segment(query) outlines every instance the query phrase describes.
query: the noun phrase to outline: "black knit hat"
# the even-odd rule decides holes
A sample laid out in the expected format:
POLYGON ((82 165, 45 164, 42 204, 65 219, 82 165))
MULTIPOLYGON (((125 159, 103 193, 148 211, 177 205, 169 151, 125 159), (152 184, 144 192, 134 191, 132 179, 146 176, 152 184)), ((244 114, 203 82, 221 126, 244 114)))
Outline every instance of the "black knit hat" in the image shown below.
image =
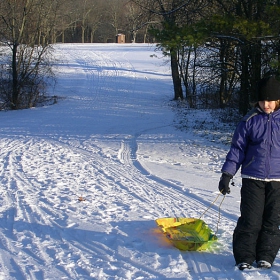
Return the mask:
POLYGON ((280 82, 274 77, 276 76, 271 76, 269 77, 261 79, 258 85, 258 101, 265 101, 263 100, 270 101, 275 101, 280 100, 280 82))

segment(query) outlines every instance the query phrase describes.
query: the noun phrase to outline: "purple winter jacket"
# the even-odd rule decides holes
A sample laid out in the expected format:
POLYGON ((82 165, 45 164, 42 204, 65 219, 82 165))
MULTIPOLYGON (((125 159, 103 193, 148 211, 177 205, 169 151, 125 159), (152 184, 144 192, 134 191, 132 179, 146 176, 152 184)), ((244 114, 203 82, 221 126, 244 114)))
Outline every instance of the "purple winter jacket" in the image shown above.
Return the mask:
POLYGON ((280 110, 277 110, 272 113, 268 114, 264 112, 259 108, 255 108, 243 118, 235 130, 232 140, 231 147, 226 157, 226 160, 222 168, 222 172, 226 172, 234 176, 241 165, 241 174, 260 179, 262 180, 267 179, 280 179, 280 110))

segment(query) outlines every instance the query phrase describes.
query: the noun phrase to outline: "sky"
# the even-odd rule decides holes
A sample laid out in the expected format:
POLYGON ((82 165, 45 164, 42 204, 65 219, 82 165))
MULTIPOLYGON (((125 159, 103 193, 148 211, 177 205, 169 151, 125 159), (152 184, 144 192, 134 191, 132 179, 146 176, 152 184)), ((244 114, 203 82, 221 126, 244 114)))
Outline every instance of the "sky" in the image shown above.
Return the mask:
POLYGON ((191 110, 184 101, 178 102, 173 101, 173 90, 169 62, 154 45, 144 44, 58 44, 54 46, 55 71, 57 79, 56 88, 49 88, 49 94, 58 96, 58 102, 52 105, 16 111, 0 111, 0 280, 98 279, 102 280, 141 279, 216 279, 280 279, 280 261, 278 255, 272 268, 268 270, 253 269, 241 272, 236 268, 232 253, 232 234, 239 216, 241 174, 235 175, 235 186, 231 186, 231 193, 223 198, 218 191, 220 171, 229 147, 230 139, 233 131, 219 121, 213 112, 204 110, 191 110), (204 251, 181 251, 172 244, 156 224, 157 219, 168 217, 201 218, 219 239, 204 251))

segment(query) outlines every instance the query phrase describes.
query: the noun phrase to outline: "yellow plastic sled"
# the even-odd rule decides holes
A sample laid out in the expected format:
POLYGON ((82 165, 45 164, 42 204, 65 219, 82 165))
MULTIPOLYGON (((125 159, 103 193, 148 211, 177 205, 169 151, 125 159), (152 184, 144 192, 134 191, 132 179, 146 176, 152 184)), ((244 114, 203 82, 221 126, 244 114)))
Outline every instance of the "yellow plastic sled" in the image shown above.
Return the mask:
POLYGON ((217 237, 205 223, 205 222, 199 219, 191 218, 161 218, 156 220, 157 225, 161 228, 163 232, 172 244, 176 247, 181 250, 194 251, 200 251, 208 249, 213 242, 217 240, 217 237))

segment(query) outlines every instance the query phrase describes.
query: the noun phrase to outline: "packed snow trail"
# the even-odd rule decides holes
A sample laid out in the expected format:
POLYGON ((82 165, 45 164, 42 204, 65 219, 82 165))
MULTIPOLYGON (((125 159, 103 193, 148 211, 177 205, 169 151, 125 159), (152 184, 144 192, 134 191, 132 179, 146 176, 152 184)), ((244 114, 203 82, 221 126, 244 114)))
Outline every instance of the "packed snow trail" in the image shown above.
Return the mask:
MULTIPOLYGON (((59 44, 55 46, 56 68, 58 80, 55 94, 62 98, 56 105, 11 112, 1 112, 0 137, 0 279, 146 279, 280 279, 280 264, 278 258, 272 270, 266 271, 254 270, 242 273, 235 268, 231 250, 231 237, 239 211, 239 192, 240 180, 236 179, 236 186, 227 197, 219 210, 219 204, 213 205, 202 217, 214 231, 218 225, 218 242, 205 252, 182 252, 172 246, 156 226, 155 219, 170 216, 199 217, 211 204, 218 195, 217 184, 227 147, 208 141, 189 132, 181 132, 175 128, 175 113, 172 104, 172 85, 168 66, 155 50, 155 46, 139 44, 126 45, 104 44, 59 44)), ((190 115, 195 121, 196 115, 190 115)))

